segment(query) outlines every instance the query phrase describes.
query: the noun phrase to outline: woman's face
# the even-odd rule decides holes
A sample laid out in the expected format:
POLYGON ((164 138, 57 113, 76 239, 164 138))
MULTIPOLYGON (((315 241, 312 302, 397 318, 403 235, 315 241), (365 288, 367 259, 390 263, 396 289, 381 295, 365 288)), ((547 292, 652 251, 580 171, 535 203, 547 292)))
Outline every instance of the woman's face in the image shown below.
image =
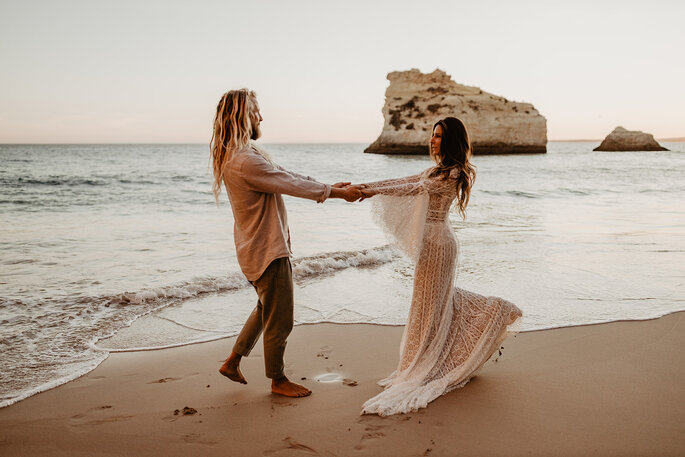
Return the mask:
POLYGON ((440 147, 443 134, 443 130, 441 125, 437 125, 434 130, 432 136, 430 140, 429 147, 430 156, 435 163, 438 164, 440 163, 439 157, 440 155, 440 147))

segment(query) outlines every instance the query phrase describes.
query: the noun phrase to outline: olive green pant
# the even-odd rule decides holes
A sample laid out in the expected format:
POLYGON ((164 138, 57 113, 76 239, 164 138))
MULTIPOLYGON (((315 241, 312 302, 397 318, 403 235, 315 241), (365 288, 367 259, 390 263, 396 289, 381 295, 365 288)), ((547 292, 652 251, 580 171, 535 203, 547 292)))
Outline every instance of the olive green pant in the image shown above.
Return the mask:
POLYGON ((293 310, 294 306, 292 272, 291 263, 289 257, 282 257, 271 262, 259 279, 251 282, 257 292, 258 298, 257 304, 244 325, 234 345, 233 351, 242 356, 248 356, 263 330, 264 357, 266 376, 273 379, 278 379, 284 376, 284 363, 283 359, 286 346, 286 341, 293 327, 293 310))

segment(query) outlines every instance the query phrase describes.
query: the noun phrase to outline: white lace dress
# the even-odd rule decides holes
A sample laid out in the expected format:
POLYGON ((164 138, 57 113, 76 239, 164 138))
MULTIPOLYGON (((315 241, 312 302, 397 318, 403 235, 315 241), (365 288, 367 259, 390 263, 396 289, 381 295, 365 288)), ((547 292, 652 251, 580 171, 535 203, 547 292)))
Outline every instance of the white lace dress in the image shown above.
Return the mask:
POLYGON ((429 169, 418 175, 366 184, 368 190, 375 195, 372 200, 374 216, 391 240, 416 263, 412 301, 400 349, 400 361, 395 372, 378 383, 385 389, 363 405, 362 414, 378 414, 383 416, 415 411, 445 393, 465 385, 498 348, 506 337, 507 327, 522 315, 520 309, 508 301, 495 297, 486 297, 455 287, 455 281, 458 253, 458 242, 449 223, 448 213, 456 196, 456 175, 452 174, 449 178, 428 177, 429 169))

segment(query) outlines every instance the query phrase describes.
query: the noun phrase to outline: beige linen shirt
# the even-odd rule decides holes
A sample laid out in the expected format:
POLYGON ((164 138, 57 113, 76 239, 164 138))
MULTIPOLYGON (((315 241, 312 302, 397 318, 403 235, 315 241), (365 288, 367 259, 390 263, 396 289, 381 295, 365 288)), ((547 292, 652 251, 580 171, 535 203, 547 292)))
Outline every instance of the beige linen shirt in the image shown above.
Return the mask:
POLYGON ((272 261, 281 257, 288 257, 292 256, 286 210, 281 194, 314 200, 320 203, 330 197, 331 187, 312 178, 288 171, 279 166, 270 163, 252 147, 248 147, 236 152, 226 166, 223 177, 234 217, 234 237, 239 264, 248 281, 255 281, 260 277, 272 261))

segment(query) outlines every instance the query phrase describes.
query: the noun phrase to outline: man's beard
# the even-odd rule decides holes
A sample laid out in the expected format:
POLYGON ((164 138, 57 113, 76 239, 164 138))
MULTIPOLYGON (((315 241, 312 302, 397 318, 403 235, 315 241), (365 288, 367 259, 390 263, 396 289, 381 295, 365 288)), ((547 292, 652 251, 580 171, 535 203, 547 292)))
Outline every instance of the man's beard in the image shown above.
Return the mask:
POLYGON ((253 125, 252 127, 251 136, 251 140, 256 140, 261 137, 261 130, 259 125, 253 125))

